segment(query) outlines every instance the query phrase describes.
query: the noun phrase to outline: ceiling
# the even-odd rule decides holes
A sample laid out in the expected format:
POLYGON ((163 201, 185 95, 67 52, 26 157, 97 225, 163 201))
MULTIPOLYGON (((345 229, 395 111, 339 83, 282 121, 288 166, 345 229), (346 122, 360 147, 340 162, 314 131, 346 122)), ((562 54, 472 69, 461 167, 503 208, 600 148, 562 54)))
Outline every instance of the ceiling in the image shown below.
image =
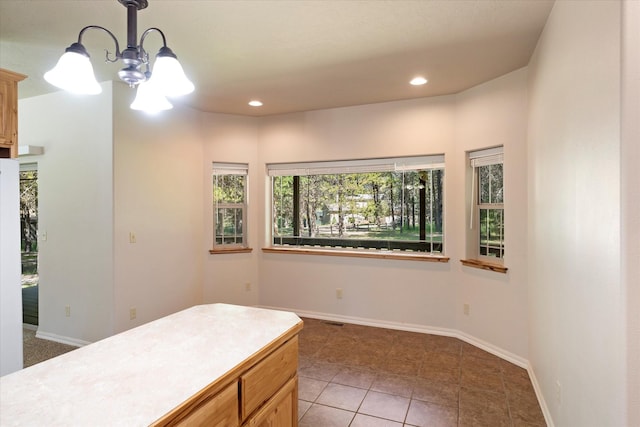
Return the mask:
MULTIPOLYGON (((175 101, 203 111, 258 116, 373 103, 456 93, 527 65, 553 4, 546 0, 434 0, 394 1, 372 0, 246 0, 149 0, 149 7, 138 12, 138 34, 150 27, 158 27, 166 34, 168 46, 175 52, 196 89, 194 93, 175 101), (408 81, 419 74, 430 80, 425 86, 410 86, 408 81), (265 104, 258 108, 246 105, 251 99, 259 99, 265 104)), ((53 66, 66 47, 77 40, 79 30, 86 25, 101 25, 112 31, 121 45, 126 45, 126 9, 115 0, 0 0, 0 67, 25 74, 30 77, 19 84, 19 97, 30 97, 58 90, 44 81, 42 75, 53 66)), ((115 80, 122 63, 104 64, 104 50, 114 51, 113 41, 103 32, 91 31, 84 34, 83 43, 90 53, 98 81, 115 80)), ((161 44, 157 32, 145 39, 145 47, 154 57, 161 44)))

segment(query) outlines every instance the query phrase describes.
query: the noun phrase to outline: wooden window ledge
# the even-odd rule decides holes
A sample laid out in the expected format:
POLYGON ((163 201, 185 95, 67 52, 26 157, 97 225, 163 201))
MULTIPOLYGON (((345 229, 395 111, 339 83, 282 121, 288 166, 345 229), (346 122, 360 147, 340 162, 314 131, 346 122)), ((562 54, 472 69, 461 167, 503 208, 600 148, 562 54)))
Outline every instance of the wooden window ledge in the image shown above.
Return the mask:
POLYGON ((248 253, 252 252, 253 248, 229 248, 227 249, 213 249, 209 250, 210 255, 211 254, 222 254, 241 253, 248 253))
POLYGON ((463 265, 469 267, 475 268, 492 271, 500 273, 506 274, 508 268, 501 265, 487 262, 473 259, 468 259, 464 260, 460 260, 463 265))
POLYGON ((429 262, 436 262, 445 263, 449 262, 449 257, 427 254, 422 254, 414 252, 369 251, 345 250, 336 250, 313 248, 304 248, 298 247, 292 248, 286 247, 266 247, 261 250, 267 253, 282 253, 306 255, 335 256, 349 257, 370 258, 382 259, 405 260, 429 262))

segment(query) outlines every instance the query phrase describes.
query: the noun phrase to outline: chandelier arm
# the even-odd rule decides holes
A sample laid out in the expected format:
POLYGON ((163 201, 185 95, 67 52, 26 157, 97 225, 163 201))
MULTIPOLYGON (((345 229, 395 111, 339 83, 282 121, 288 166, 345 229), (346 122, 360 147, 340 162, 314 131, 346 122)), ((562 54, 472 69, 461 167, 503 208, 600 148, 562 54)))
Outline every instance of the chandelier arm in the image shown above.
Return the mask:
POLYGON ((109 30, 101 26, 94 25, 90 25, 83 28, 80 32, 78 36, 78 44, 82 44, 81 40, 83 36, 85 31, 91 29, 99 29, 104 31, 111 36, 114 42, 116 47, 115 58, 111 59, 109 56, 109 51, 105 49, 106 55, 105 61, 112 63, 116 62, 122 57, 122 53, 120 52, 119 45, 117 39, 113 33, 109 30))
POLYGON ((143 47, 143 44, 145 39, 148 34, 154 31, 155 31, 159 32, 161 37, 162 37, 163 47, 167 48, 166 43, 166 38, 163 32, 159 28, 155 27, 151 27, 144 31, 141 36, 140 43, 140 50, 146 54, 146 52, 143 47))

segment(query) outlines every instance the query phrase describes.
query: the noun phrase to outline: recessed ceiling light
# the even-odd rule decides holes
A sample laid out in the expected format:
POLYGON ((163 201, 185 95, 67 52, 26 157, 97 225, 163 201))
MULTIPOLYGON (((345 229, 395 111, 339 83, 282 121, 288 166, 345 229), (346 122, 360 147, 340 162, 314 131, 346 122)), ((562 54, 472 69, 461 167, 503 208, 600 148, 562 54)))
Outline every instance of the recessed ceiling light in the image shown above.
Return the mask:
POLYGON ((259 107, 263 105, 263 103, 261 101, 257 100, 251 100, 248 104, 251 106, 255 107, 259 107))
POLYGON ((410 84, 416 86, 423 85, 427 83, 427 79, 423 77, 414 77, 410 82, 410 84))

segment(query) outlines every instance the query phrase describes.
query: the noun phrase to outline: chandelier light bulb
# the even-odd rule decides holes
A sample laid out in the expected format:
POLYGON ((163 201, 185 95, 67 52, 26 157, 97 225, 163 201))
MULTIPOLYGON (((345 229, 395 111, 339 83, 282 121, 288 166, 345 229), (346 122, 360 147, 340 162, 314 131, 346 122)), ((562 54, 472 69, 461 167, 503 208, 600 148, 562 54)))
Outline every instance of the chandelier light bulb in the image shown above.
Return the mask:
POLYGON ((167 48, 162 48, 159 52, 152 70, 150 81, 166 96, 172 97, 185 95, 194 91, 194 84, 187 78, 181 65, 173 53, 167 48))
POLYGON ((172 109, 173 105, 168 101, 162 92, 157 89, 151 81, 147 81, 139 84, 138 87, 136 97, 130 106, 131 109, 136 110, 140 110, 150 114, 154 114, 165 110, 172 109))
POLYGON ((88 54, 85 54, 67 49, 67 50, 60 58, 54 68, 45 73, 44 77, 47 82, 59 88, 75 94, 97 94, 101 93, 102 89, 95 77, 93 69, 88 54))

